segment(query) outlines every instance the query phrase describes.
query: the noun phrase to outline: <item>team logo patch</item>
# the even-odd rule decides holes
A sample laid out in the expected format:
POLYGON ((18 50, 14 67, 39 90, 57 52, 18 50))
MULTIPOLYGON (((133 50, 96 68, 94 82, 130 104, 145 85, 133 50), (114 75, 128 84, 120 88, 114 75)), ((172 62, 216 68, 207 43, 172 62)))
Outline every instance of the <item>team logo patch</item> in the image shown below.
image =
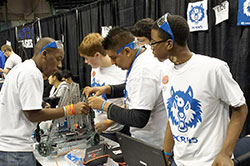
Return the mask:
POLYGON ((162 79, 162 83, 165 84, 167 84, 169 80, 169 79, 168 75, 165 75, 162 79))
POLYGON ((179 131, 183 133, 187 132, 189 128, 196 128, 198 124, 202 122, 201 113, 202 113, 200 101, 194 98, 193 97, 193 91, 191 86, 189 86, 186 92, 182 91, 174 91, 174 89, 172 85, 171 88, 170 92, 171 96, 167 101, 167 109, 169 117, 173 125, 177 126, 179 131))

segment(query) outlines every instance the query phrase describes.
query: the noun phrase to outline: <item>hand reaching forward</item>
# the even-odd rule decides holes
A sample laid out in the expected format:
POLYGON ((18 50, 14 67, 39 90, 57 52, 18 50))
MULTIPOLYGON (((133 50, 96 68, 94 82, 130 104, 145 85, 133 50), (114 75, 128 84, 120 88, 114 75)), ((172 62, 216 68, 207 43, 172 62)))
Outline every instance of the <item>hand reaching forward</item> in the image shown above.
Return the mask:
POLYGON ((105 85, 107 86, 97 87, 88 87, 90 86, 85 87, 83 92, 84 92, 87 98, 91 95, 90 94, 94 93, 96 95, 94 96, 99 96, 105 93, 108 94, 110 94, 110 91, 111 89, 109 85, 105 85))
POLYGON ((74 104, 74 106, 76 115, 81 114, 88 114, 90 110, 90 108, 87 104, 83 102, 78 102, 80 103, 74 104))
POLYGON ((102 105, 105 100, 99 97, 93 96, 95 97, 89 97, 88 100, 88 104, 91 108, 101 110, 102 106, 102 105))
POLYGON ((96 123, 95 126, 96 129, 99 134, 104 131, 109 127, 105 121, 101 121, 103 122, 96 123))

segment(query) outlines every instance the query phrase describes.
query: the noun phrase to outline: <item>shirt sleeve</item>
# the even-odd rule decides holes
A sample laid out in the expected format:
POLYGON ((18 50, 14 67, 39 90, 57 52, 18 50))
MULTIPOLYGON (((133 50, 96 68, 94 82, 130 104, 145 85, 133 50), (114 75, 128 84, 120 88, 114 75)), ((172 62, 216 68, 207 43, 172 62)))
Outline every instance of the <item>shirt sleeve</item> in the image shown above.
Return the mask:
POLYGON ((22 108, 22 110, 33 110, 42 109, 42 105, 43 87, 43 80, 33 75, 26 74, 24 77, 19 77, 18 86, 19 96, 22 108))
POLYGON ((10 57, 6 60, 5 67, 5 69, 12 69, 14 65, 13 59, 10 57))
POLYGON ((123 84, 115 85, 110 85, 111 89, 111 94, 106 96, 109 98, 113 98, 124 97, 124 93, 125 85, 123 82, 123 84))
POLYGON ((230 72, 229 67, 225 62, 224 64, 219 66, 216 71, 216 74, 217 82, 215 86, 216 86, 216 90, 215 92, 216 96, 226 103, 234 107, 238 107, 244 104, 245 104, 245 100, 244 95, 240 87, 237 82, 233 79, 232 75, 230 72))
POLYGON ((108 113, 107 114, 108 118, 117 122, 121 124, 133 127, 143 128, 148 123, 151 111, 149 110, 131 109, 122 108, 114 104, 111 104, 108 109, 108 113))

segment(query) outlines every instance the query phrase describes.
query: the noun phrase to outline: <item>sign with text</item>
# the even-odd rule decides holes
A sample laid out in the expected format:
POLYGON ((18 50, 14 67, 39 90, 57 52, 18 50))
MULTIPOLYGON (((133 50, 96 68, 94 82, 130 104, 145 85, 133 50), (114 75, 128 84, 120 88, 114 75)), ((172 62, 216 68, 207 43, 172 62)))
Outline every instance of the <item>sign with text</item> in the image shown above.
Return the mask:
POLYGON ((215 13, 216 22, 215 23, 216 25, 228 19, 229 17, 229 2, 227 1, 222 2, 220 5, 215 6, 213 9, 215 13))
POLYGON ((16 35, 17 33, 17 38, 18 42, 21 42, 24 48, 33 48, 33 41, 34 31, 34 27, 31 25, 25 25, 21 27, 19 27, 15 30, 17 30, 16 35))
POLYGON ((188 4, 187 15, 187 20, 190 30, 190 32, 197 31, 201 31, 208 30, 208 26, 207 11, 207 0, 203 0, 205 1, 200 1, 188 4))

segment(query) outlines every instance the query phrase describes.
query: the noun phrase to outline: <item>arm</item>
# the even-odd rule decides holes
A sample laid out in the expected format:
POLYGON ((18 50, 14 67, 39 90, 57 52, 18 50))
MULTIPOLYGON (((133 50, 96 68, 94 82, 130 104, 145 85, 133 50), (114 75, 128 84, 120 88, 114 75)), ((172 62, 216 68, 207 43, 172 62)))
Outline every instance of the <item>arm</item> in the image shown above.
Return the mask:
MULTIPOLYGON (((32 122, 38 122, 55 119, 60 118, 65 116, 64 109, 62 108, 43 108, 45 109, 37 110, 23 110, 24 113, 28 120, 30 120, 32 122)), ((86 103, 80 102, 76 104, 74 104, 75 113, 76 115, 81 114, 88 114, 89 110, 89 108, 86 103)))
MULTIPOLYGON (((169 121, 168 120, 167 127, 165 133, 164 142, 163 144, 164 152, 171 153, 172 153, 172 150, 174 145, 174 141, 170 125, 169 121)), ((167 161, 168 161, 170 156, 166 155, 165 156, 167 161)))
POLYGON ((117 122, 121 124, 134 127, 143 128, 148 122, 150 115, 151 111, 150 110, 136 109, 126 109, 115 105, 109 102, 108 102, 104 103, 104 101, 104 100, 98 97, 89 97, 88 99, 88 103, 91 108, 96 109, 102 110, 102 107, 104 111, 107 112, 108 118, 117 122))
POLYGON ((115 121, 107 119, 105 121, 101 121, 101 122, 95 124, 95 127, 99 134, 100 133, 103 131, 104 131, 115 123, 115 121))
POLYGON ((222 148, 216 158, 212 165, 213 166, 218 166, 222 164, 222 163, 230 165, 230 164, 233 165, 231 158, 234 148, 242 129, 248 112, 248 109, 246 104, 236 108, 233 108, 232 114, 227 132, 226 138, 222 147, 222 148))
POLYGON ((94 96, 99 96, 105 93, 108 95, 111 94, 111 87, 108 85, 100 87, 90 87, 88 86, 84 88, 83 94, 85 94, 87 98, 93 93, 96 95, 94 96))
POLYGON ((99 96, 105 93, 106 94, 108 98, 115 98, 122 97, 124 96, 124 92, 123 91, 125 87, 125 84, 120 84, 118 85, 108 85, 100 87, 85 87, 84 89, 84 93, 85 93, 87 97, 91 95, 89 94, 95 93, 95 96, 99 96))
POLYGON ((108 118, 113 120, 121 124, 129 126, 141 128, 145 127, 148 122, 150 115, 151 111, 150 110, 136 109, 128 109, 122 108, 113 104, 109 104, 107 108, 108 108, 107 112, 108 118))
POLYGON ((110 98, 115 98, 124 97, 124 93, 125 85, 123 82, 123 84, 115 85, 110 85, 111 89, 111 94, 106 97, 110 98))
POLYGON ((0 68, 0 72, 7 74, 9 74, 7 73, 11 70, 7 68, 5 69, 0 68))

